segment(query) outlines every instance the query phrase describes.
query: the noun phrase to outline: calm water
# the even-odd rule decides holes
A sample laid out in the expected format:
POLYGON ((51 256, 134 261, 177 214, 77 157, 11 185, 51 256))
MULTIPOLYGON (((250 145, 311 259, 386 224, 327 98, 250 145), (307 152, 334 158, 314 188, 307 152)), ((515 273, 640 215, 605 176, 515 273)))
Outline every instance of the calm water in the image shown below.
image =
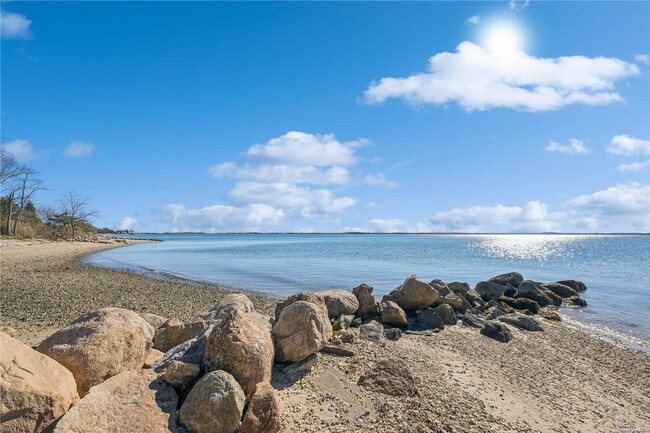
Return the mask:
POLYGON ((650 347, 650 236, 552 235, 243 235, 154 235, 165 242, 143 244, 101 252, 85 258, 86 263, 104 267, 125 268, 143 272, 168 273, 179 277, 284 296, 298 291, 337 288, 350 289, 363 282, 374 286, 376 295, 386 294, 410 275, 415 273, 427 281, 436 278, 446 281, 466 281, 472 285, 501 273, 518 270, 526 278, 544 282, 566 279, 579 279, 587 284, 588 289, 583 295, 590 305, 583 309, 562 308, 567 322, 634 345, 650 347))

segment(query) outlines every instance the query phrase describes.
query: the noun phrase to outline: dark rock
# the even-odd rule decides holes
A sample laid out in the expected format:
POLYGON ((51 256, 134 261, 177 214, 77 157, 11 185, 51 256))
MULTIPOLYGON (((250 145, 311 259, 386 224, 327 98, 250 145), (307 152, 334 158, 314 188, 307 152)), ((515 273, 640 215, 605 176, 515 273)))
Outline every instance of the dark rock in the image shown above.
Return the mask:
POLYGON ((447 325, 455 325, 457 322, 457 318, 452 307, 447 304, 442 304, 433 309, 436 315, 447 325))
POLYGON ((400 339, 402 335, 402 331, 400 329, 396 328, 392 328, 384 330, 384 334, 385 338, 391 341, 396 341, 400 339))
POLYGON ((372 321, 368 323, 360 326, 360 331, 359 338, 370 341, 375 343, 379 343, 383 342, 384 338, 384 330, 383 326, 379 323, 375 321, 372 321))
POLYGON ((483 328, 487 322, 482 318, 468 311, 464 314, 462 321, 463 324, 470 327, 477 328, 483 328))
POLYGON ((404 396, 411 397, 417 397, 418 393, 413 376, 410 371, 401 360, 395 359, 385 359, 379 361, 376 366, 361 376, 358 380, 357 384, 365 387, 372 391, 374 391, 389 395, 400 397, 404 396))
POLYGON ((568 298, 574 296, 578 296, 577 292, 572 288, 566 285, 558 283, 546 283, 541 286, 554 293, 562 298, 568 298))
POLYGON ((489 282, 505 286, 509 284, 516 288, 518 287, 520 283, 524 280, 522 274, 515 272, 510 272, 493 277, 488 280, 489 282))
POLYGON ((540 311, 540 307, 538 303, 532 300, 525 298, 519 298, 515 299, 506 297, 501 297, 500 299, 502 303, 511 307, 517 310, 526 310, 534 314, 536 314, 540 311))
POLYGON ((428 308, 417 313, 417 326, 421 329, 435 329, 442 330, 445 326, 444 322, 433 309, 428 308))
POLYGON ((474 290, 479 294, 484 301, 488 301, 491 299, 497 299, 500 297, 505 295, 506 290, 506 286, 497 284, 492 282, 482 281, 477 284, 474 290))
POLYGON ((440 280, 432 280, 429 284, 437 290, 439 294, 439 298, 434 302, 433 306, 444 304, 448 304, 454 309, 460 308, 463 304, 463 298, 451 290, 445 283, 440 280))
POLYGON ((471 304, 472 308, 474 308, 479 305, 485 305, 485 301, 483 301, 480 294, 471 288, 465 295, 466 300, 471 304))
POLYGON ((529 280, 525 280, 518 285, 517 294, 518 298, 525 298, 530 299, 536 302, 541 306, 553 305, 554 303, 552 299, 545 293, 547 291, 541 285, 533 281, 529 280))
POLYGON ((586 291, 587 289, 586 285, 582 282, 577 280, 562 280, 564 281, 559 281, 556 283, 562 284, 568 286, 573 289, 577 292, 580 293, 586 291))
POLYGON ((446 284, 448 286, 450 290, 457 294, 466 295, 470 289, 470 287, 468 283, 464 282, 451 282, 446 284))
POLYGON ((344 343, 349 344, 353 343, 356 337, 355 334, 351 333, 345 333, 340 336, 340 339, 343 344, 344 343))
POLYGON ((579 307, 582 307, 587 306, 587 301, 582 298, 578 296, 574 296, 567 299, 566 301, 572 305, 579 307))
POLYGON ((506 315, 506 313, 502 310, 496 308, 491 306, 490 310, 486 316, 487 320, 492 320, 496 319, 501 316, 506 315))
POLYGON ((357 328, 361 326, 363 322, 361 318, 356 318, 351 322, 350 327, 353 328, 357 328))
POLYGON ((487 304, 488 307, 494 307, 504 312, 505 312, 505 308, 503 304, 499 301, 494 299, 491 299, 487 304))
POLYGON ((539 316, 544 318, 548 320, 557 321, 561 321, 561 318, 559 314, 555 311, 547 309, 543 309, 539 311, 539 316))
POLYGON ((480 333, 486 336, 501 342, 507 343, 513 338, 512 334, 505 324, 500 323, 496 322, 487 322, 485 326, 481 329, 480 333))
POLYGON ((379 304, 372 293, 374 288, 366 284, 362 284, 352 289, 353 294, 356 296, 359 303, 359 308, 357 312, 358 317, 362 319, 367 319, 376 317, 379 313, 379 304))
POLYGON ((531 317, 522 314, 512 313, 514 314, 509 314, 498 317, 499 321, 510 324, 519 328, 529 331, 536 332, 543 331, 543 329, 535 319, 531 317))

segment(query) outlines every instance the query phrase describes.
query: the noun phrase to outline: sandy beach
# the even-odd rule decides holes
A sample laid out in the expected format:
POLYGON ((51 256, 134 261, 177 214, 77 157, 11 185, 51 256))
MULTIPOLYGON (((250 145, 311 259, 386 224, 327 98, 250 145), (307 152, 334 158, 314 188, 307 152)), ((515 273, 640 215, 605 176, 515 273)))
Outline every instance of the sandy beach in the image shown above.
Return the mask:
MULTIPOLYGON (((377 432, 625 432, 650 430, 650 356, 600 340, 580 331, 570 329, 560 323, 543 320, 544 332, 533 333, 512 328, 514 339, 506 344, 484 337, 477 329, 456 325, 430 336, 404 334, 398 341, 384 341, 378 344, 359 338, 347 347, 356 353, 348 358, 319 352, 292 370, 276 364, 273 371, 273 383, 283 401, 283 432, 321 431, 330 432, 368 431, 377 432), (413 386, 413 395, 391 396, 357 384, 360 377, 386 358, 396 360, 401 373, 409 372, 398 386, 413 386)), ((87 311, 109 306, 189 320, 211 307, 233 290, 173 281, 160 281, 129 272, 93 268, 77 262, 84 254, 125 245, 72 242, 2 242, 0 260, 2 280, 0 296, 0 326, 16 328, 18 340, 32 345, 87 311)), ((248 293, 258 312, 272 314, 277 299, 248 293)))

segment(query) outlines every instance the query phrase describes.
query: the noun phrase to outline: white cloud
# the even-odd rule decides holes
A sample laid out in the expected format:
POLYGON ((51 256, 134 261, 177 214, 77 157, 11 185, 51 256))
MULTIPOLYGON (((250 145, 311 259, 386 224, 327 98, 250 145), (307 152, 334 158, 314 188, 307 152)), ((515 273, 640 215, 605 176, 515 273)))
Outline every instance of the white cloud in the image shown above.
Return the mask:
POLYGON ((571 155, 582 155, 587 154, 591 151, 585 147, 582 141, 575 138, 570 138, 568 144, 564 145, 551 140, 545 150, 551 152, 556 152, 571 155))
POLYGON ((337 198, 329 189, 312 189, 288 183, 272 183, 240 182, 229 192, 228 196, 234 203, 264 203, 275 206, 293 209, 299 209, 300 214, 306 217, 340 212, 341 211, 356 204, 356 200, 350 197, 343 197, 337 198))
POLYGON ((530 2, 530 0, 516 1, 518 0, 509 0, 508 4, 508 8, 512 11, 521 11, 525 9, 529 6, 530 2))
POLYGON ((650 55, 648 54, 638 54, 636 55, 635 56, 635 61, 645 64, 650 64, 650 55))
POLYGON ((549 212, 546 204, 536 201, 529 201, 524 207, 499 205, 493 206, 479 206, 436 213, 429 221, 435 231, 466 232, 532 232, 555 231, 560 229, 560 222, 565 214, 558 212, 549 212))
POLYGON ((76 158, 91 156, 94 149, 94 145, 90 143, 85 143, 78 141, 72 141, 65 149, 63 154, 67 157, 76 158))
POLYGON ((647 161, 628 163, 630 164, 621 164, 618 166, 618 170, 623 172, 628 171, 640 171, 648 169, 650 169, 650 160, 645 160, 647 161))
POLYGON ((465 24, 469 26, 474 26, 480 24, 480 16, 476 15, 475 16, 471 16, 469 17, 465 20, 465 24))
POLYGON ((4 150, 11 154, 20 162, 25 162, 30 161, 36 159, 38 155, 33 148, 32 144, 26 140, 17 139, 2 143, 4 150))
POLYGON ((429 60, 429 72, 415 74, 405 78, 383 78, 369 86, 364 95, 367 102, 371 104, 381 103, 391 98, 400 98, 413 105, 433 104, 438 105, 456 102, 466 111, 504 108, 534 112, 556 110, 571 104, 601 105, 624 101, 622 97, 613 90, 617 81, 639 73, 638 66, 615 58, 574 56, 551 58, 542 58, 529 55, 521 51, 491 52, 471 42, 466 41, 459 44, 455 53, 446 52, 438 53, 429 60))
POLYGON ((333 134, 320 135, 295 131, 291 131, 279 137, 271 139, 267 143, 253 145, 247 152, 247 157, 291 165, 338 166, 354 165, 358 161, 354 154, 356 149, 369 142, 363 139, 357 141, 343 142, 338 142, 333 134))
POLYGON ((118 229, 121 230, 133 230, 137 228, 138 226, 138 220, 135 218, 129 216, 125 216, 122 220, 118 229))
POLYGON ((286 216, 283 210, 264 204, 253 204, 241 207, 237 207, 222 205, 215 205, 194 209, 187 209, 183 204, 167 204, 162 209, 164 217, 173 227, 177 231, 195 231, 216 232, 239 231, 262 231, 282 223, 286 216))
POLYGON ((0 34, 2 38, 9 39, 28 38, 31 34, 29 29, 31 22, 25 15, 10 12, 0 8, 0 34))
POLYGON ((403 232, 412 231, 408 229, 407 222, 401 219, 379 219, 375 218, 370 220, 370 224, 376 229, 374 231, 389 233, 396 232, 403 232))
POLYGON ((282 182, 300 184, 300 183, 321 184, 346 184, 349 180, 349 173, 346 168, 337 166, 326 169, 320 169, 312 165, 304 166, 278 165, 266 165, 252 166, 247 164, 243 166, 239 166, 231 161, 211 167, 208 171, 209 174, 218 178, 226 177, 230 178, 248 180, 258 182, 282 182))
POLYGON ((612 138, 607 151, 614 154, 623 155, 650 155, 650 140, 645 140, 632 137, 628 135, 617 135, 612 138))
POLYGON ((365 176, 364 180, 367 185, 374 186, 380 186, 384 187, 388 189, 393 189, 397 187, 395 183, 386 179, 383 173, 378 173, 376 176, 368 175, 365 176))

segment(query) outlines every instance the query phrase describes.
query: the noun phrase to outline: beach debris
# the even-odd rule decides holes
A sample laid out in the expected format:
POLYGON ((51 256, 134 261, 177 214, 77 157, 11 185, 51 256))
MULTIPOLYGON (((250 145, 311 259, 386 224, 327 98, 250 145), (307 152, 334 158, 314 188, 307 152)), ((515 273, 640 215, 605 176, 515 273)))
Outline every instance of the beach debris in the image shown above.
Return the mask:
POLYGON ((422 280, 416 275, 412 275, 405 280, 402 284, 391 291, 382 301, 390 300, 396 303, 404 310, 422 310, 432 306, 439 296, 438 292, 433 287, 422 280))
POLYGON ((40 432, 46 429, 69 409, 73 403, 79 399, 76 382, 71 372, 59 363, 47 356, 40 353, 5 333, 0 331, 0 392, 2 403, 0 407, 0 416, 3 432, 40 432))
POLYGON ((194 385, 180 409, 179 414, 179 423, 191 433, 234 433, 239 428, 245 405, 245 396, 243 390, 233 376, 223 370, 218 370, 206 374, 194 385))
POLYGON ((205 321, 201 320, 192 322, 169 325, 158 328, 155 332, 153 343, 153 348, 165 352, 175 347, 184 342, 192 339, 197 336, 200 332, 209 327, 209 323, 205 321))
POLYGON ((180 361, 171 361, 162 377, 163 380, 173 387, 177 391, 181 392, 191 388, 197 382, 200 372, 200 365, 196 364, 185 363, 180 361))
POLYGON ((119 308, 102 308, 85 314, 66 327, 56 332, 39 344, 37 350, 60 363, 70 370, 75 378, 79 395, 84 396, 92 386, 100 384, 105 380, 124 371, 140 369, 146 360, 152 345, 154 329, 135 312, 119 308))
MULTIPOLYGON (((235 309, 229 312, 228 316, 215 326, 207 339, 203 359, 203 365, 206 371, 222 370, 227 372, 235 378, 241 386, 246 396, 247 401, 251 398, 257 383, 270 380, 275 353, 273 339, 269 330, 263 322, 253 313, 248 313, 239 309, 235 309)), ((282 314, 279 323, 283 322, 281 318, 286 316, 291 309, 282 314)))
POLYGON ((237 433, 277 433, 281 427, 281 404, 279 396, 277 392, 269 382, 261 382, 256 385, 254 394, 247 408, 240 427, 237 433))
POLYGON ((304 301, 297 301, 282 309, 278 319, 273 328, 273 334, 276 345, 276 361, 299 361, 320 350, 329 340, 332 334, 332 328, 325 310, 313 303, 304 301))
POLYGON ((523 314, 515 313, 507 314, 498 317, 499 321, 509 324, 528 331, 536 332, 543 331, 543 329, 537 320, 533 318, 523 314))
POLYGON ((412 373, 399 359, 381 359, 375 366, 359 377, 357 384, 374 391, 393 396, 401 396, 416 397, 418 393, 412 373))
POLYGON ((89 393, 72 407, 59 421, 54 431, 58 433, 109 433, 135 431, 154 433, 161 433, 178 432, 176 425, 176 412, 178 401, 177 395, 173 388, 157 377, 156 373, 151 370, 124 371, 91 388, 89 393))
POLYGON ((379 313, 379 305, 372 293, 374 288, 366 284, 362 284, 352 289, 352 293, 356 296, 359 303, 359 307, 356 315, 361 319, 368 319, 376 317, 379 313))
POLYGON ((348 291, 335 289, 316 292, 323 297, 326 305, 329 317, 335 319, 343 315, 354 315, 357 311, 359 307, 359 302, 354 294, 348 291))
POLYGON ((511 332, 505 324, 496 322, 487 322, 480 332, 481 334, 501 342, 506 343, 510 341, 513 337, 511 332))
POLYGON ((385 301, 380 306, 380 314, 381 322, 385 324, 404 327, 408 326, 408 322, 406 314, 403 309, 398 306, 395 302, 391 301, 385 301))

